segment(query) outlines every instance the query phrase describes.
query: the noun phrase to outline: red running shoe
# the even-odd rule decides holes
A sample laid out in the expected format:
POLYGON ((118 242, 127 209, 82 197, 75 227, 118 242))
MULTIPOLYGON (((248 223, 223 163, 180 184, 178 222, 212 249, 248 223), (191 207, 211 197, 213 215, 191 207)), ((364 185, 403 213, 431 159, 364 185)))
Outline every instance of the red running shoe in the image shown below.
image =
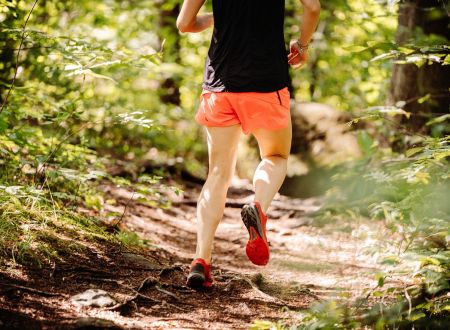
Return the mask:
POLYGON ((242 219, 249 233, 249 240, 246 247, 246 254, 251 262, 257 265, 263 266, 267 264, 270 256, 266 233, 266 227, 267 217, 262 211, 259 202, 253 202, 244 206, 241 212, 242 219))
POLYGON ((211 265, 206 263, 204 259, 198 258, 192 261, 189 276, 188 274, 186 285, 192 288, 211 288, 213 281, 211 274, 211 265))

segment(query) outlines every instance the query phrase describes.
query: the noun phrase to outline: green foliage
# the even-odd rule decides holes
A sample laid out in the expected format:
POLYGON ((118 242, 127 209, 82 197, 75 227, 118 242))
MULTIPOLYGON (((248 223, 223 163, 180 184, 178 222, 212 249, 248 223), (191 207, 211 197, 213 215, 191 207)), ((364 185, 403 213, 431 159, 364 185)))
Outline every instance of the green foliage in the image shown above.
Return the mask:
POLYGON ((94 240, 111 240, 112 236, 104 231, 104 227, 100 226, 95 219, 85 217, 67 208, 62 208, 50 199, 50 193, 30 188, 32 187, 14 186, 7 187, 1 186, 0 191, 0 254, 3 260, 11 258, 15 261, 21 263, 35 263, 39 265, 61 258, 60 253, 76 252, 84 247, 77 243, 76 239, 69 238, 84 236, 94 240))
MULTIPOLYGON (((394 328, 399 325, 407 327, 413 325, 418 327, 433 323, 433 329, 443 329, 450 323, 450 315, 448 311, 448 293, 450 289, 450 211, 448 200, 450 193, 450 136, 438 138, 424 136, 416 137, 414 145, 403 153, 396 153, 389 148, 379 148, 379 141, 366 131, 361 129, 358 133, 358 140, 365 156, 357 161, 342 165, 338 174, 334 175, 334 188, 329 191, 325 205, 316 215, 318 223, 348 221, 349 216, 353 219, 362 219, 367 218, 371 221, 381 221, 386 229, 376 233, 364 233, 372 238, 371 243, 365 247, 365 253, 369 256, 377 255, 383 272, 376 274, 377 287, 373 289, 366 289, 365 295, 354 302, 325 301, 302 313, 302 320, 295 329, 341 329, 369 327, 377 329, 394 328), (409 278, 403 289, 385 285, 387 280, 401 275, 409 278), (370 306, 369 299, 382 299, 379 305, 370 306)), ((375 122, 387 123, 386 111, 377 112, 369 111, 368 115, 361 117, 375 122)), ((393 111, 390 115, 407 115, 401 111, 393 111)), ((351 121, 358 122, 361 118, 351 121)))
POLYGON ((136 233, 127 231, 121 231, 116 234, 116 238, 126 246, 131 247, 144 247, 148 246, 149 242, 148 240, 144 240, 139 237, 136 233))
MULTIPOLYGON (((180 1, 85 1, 39 1, 31 15, 22 40, 23 27, 33 1, 0 1, 0 104, 4 101, 9 89, 14 88, 0 115, 0 254, 15 261, 42 263, 62 257, 62 253, 83 251, 83 246, 75 242, 77 237, 114 241, 129 246, 146 246, 150 244, 132 232, 120 231, 109 234, 99 220, 112 217, 118 224, 123 214, 105 212, 105 205, 112 202, 97 187, 104 180, 131 190, 133 198, 153 207, 170 207, 169 194, 178 194, 180 189, 161 184, 161 175, 144 174, 139 164, 178 162, 200 175, 205 173, 206 152, 198 125, 193 121, 203 78, 202 71, 211 33, 179 35, 173 25, 180 1), (108 173, 116 165, 126 168, 134 166, 131 178, 115 177, 108 173), (95 218, 75 212, 80 205, 86 208, 95 218), (11 86, 17 63, 16 83, 11 86), (22 51, 17 57, 17 50, 22 41, 22 51)), ((344 170, 335 177, 336 187, 328 195, 327 205, 316 216, 323 221, 346 218, 354 220, 362 218, 384 222, 390 240, 378 236, 378 243, 367 249, 368 254, 379 253, 384 272, 376 275, 377 287, 355 304, 331 302, 322 303, 303 313, 299 329, 333 329, 369 326, 379 329, 391 326, 417 324, 448 315, 449 261, 449 158, 448 113, 428 120, 431 136, 406 135, 401 141, 407 152, 394 152, 402 148, 391 148, 405 132, 398 124, 398 115, 409 118, 401 103, 391 107, 380 106, 385 100, 393 61, 421 65, 437 63, 447 66, 450 62, 447 40, 417 32, 412 39, 400 46, 393 42, 397 22, 393 13, 399 1, 322 1, 321 22, 313 41, 307 70, 292 73, 296 100, 322 102, 359 115, 350 124, 370 120, 370 124, 356 132, 364 157, 358 161, 342 165, 344 170), (393 288, 386 285, 387 280, 397 274, 409 274, 412 285, 404 288, 393 288), (367 297, 390 300, 386 305, 368 306, 367 297)), ((298 37, 301 8, 297 0, 288 0, 286 24, 287 39, 298 37)), ((281 329, 283 324, 259 321, 252 327, 256 329, 281 329)), ((431 95, 421 95, 418 103, 426 103, 431 95)))
POLYGON ((118 187, 125 187, 133 191, 133 198, 134 198, 141 203, 152 207, 169 208, 171 202, 168 196, 171 193, 178 195, 183 191, 180 188, 159 182, 164 178, 157 175, 150 176, 148 175, 143 175, 138 177, 136 181, 132 181, 122 177, 110 177, 111 181, 118 187))
MULTIPOLYGON (((57 257, 58 252, 68 251, 59 232, 73 226, 84 236, 91 239, 98 238, 122 242, 127 245, 143 245, 142 241, 130 233, 107 234, 100 222, 101 216, 113 216, 117 219, 123 215, 104 215, 103 208, 106 200, 96 187, 103 180, 116 180, 107 173, 115 158, 122 158, 131 161, 146 154, 148 149, 158 147, 166 150, 163 156, 175 156, 178 150, 165 147, 175 145, 172 131, 177 126, 177 121, 168 122, 159 99, 152 87, 160 84, 161 44, 151 18, 157 16, 154 2, 142 0, 139 4, 123 1, 112 6, 110 2, 67 1, 63 2, 52 1, 38 2, 22 35, 23 25, 33 3, 22 1, 0 2, 0 55, 2 59, 0 75, 0 104, 12 86, 12 92, 0 115, 0 229, 0 250, 4 257, 10 257, 19 262, 31 261, 41 263, 57 257), (98 218, 87 217, 75 212, 82 205, 92 211, 98 218), (11 86, 16 66, 16 54, 22 41, 16 82, 11 86)), ((144 178, 135 185, 127 179, 127 187, 133 187, 141 199, 154 206, 165 206, 169 204, 158 181, 144 178)), ((165 186, 165 190, 177 189, 165 186)))
MULTIPOLYGON (((296 101, 310 101, 326 103, 336 108, 352 112, 356 110, 378 105, 386 96, 390 77, 391 63, 387 62, 370 62, 371 59, 381 53, 381 49, 374 47, 362 52, 364 44, 380 45, 394 39, 395 31, 397 26, 396 17, 391 13, 395 8, 386 6, 379 1, 366 1, 353 0, 349 1, 331 1, 321 2, 322 7, 319 25, 311 44, 310 53, 310 60, 306 69, 292 72, 293 83, 296 90, 296 101)), ((299 24, 301 8, 297 0, 289 0, 287 4, 288 16, 286 20, 287 39, 299 38, 299 24)))
MULTIPOLYGON (((357 131, 357 138, 364 157, 357 161, 343 165, 339 173, 334 177, 335 187, 329 191, 325 206, 317 214, 319 222, 340 221, 350 215, 354 218, 382 221, 386 230, 379 233, 369 233, 374 240, 364 251, 371 256, 377 255, 383 272, 376 274, 377 288, 365 290, 365 295, 353 302, 349 301, 345 303, 332 301, 322 302, 301 314, 303 318, 296 329, 356 329, 369 327, 377 329, 406 328, 447 329, 450 323, 450 314, 448 310, 448 295, 450 291, 450 209, 448 201, 450 194, 450 139, 448 127, 448 114, 443 114, 429 119, 426 125, 432 127, 430 136, 416 134, 400 124, 399 115, 409 120, 411 114, 403 110, 404 102, 398 102, 394 107, 378 106, 369 106, 350 122, 350 126, 365 121, 365 128, 357 131), (400 275, 408 277, 403 288, 386 285, 387 280, 400 275), (371 307, 370 299, 379 301, 371 307), (391 146, 405 152, 395 152, 391 146)), ((370 40, 345 48, 354 54, 374 54, 369 64, 393 60, 399 64, 413 63, 418 67, 435 63, 447 66, 450 52, 447 39, 437 36, 425 36, 421 30, 412 31, 410 41, 400 46, 388 40, 374 41, 370 40)), ((427 102, 431 97, 427 94, 418 99, 419 104, 427 102)))
POLYGON ((279 330, 283 329, 283 325, 280 323, 275 323, 268 321, 263 321, 257 320, 259 321, 256 321, 251 325, 249 329, 252 330, 279 330))

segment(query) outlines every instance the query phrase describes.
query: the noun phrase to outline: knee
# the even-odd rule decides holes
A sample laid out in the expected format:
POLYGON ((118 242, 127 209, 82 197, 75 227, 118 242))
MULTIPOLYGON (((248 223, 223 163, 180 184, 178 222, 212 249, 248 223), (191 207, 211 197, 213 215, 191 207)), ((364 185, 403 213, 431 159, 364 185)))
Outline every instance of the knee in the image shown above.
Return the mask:
POLYGON ((274 153, 269 153, 261 156, 262 159, 269 158, 280 158, 286 160, 287 160, 289 156, 289 153, 283 152, 272 152, 274 153))

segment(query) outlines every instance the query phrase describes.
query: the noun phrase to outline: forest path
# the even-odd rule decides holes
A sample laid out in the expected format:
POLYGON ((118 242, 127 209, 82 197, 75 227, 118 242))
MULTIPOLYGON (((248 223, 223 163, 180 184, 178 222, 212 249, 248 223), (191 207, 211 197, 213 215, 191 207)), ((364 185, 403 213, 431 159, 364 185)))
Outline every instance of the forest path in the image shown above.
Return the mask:
MULTIPOLYGON (((375 286, 376 264, 370 262, 361 252, 361 241, 349 235, 350 224, 346 223, 339 230, 336 225, 313 226, 313 221, 309 214, 320 208, 320 199, 298 199, 277 195, 268 213, 269 222, 267 227, 271 253, 270 264, 265 267, 254 266, 246 257, 245 250, 248 234, 240 218, 241 207, 253 198, 250 184, 229 188, 225 212, 216 234, 213 256, 213 274, 216 286, 210 291, 181 293, 178 301, 186 310, 180 311, 175 308, 166 308, 166 317, 153 317, 150 312, 145 318, 155 326, 160 322, 162 328, 172 327, 176 328, 227 329, 247 328, 255 319, 274 320, 284 319, 292 322, 297 316, 295 311, 309 307, 313 302, 322 298, 338 297, 342 294, 359 295, 362 289, 375 286)), ((170 196, 174 203, 169 210, 151 208, 141 204, 128 205, 124 226, 176 257, 170 263, 181 266, 171 274, 173 281, 182 287, 195 247, 195 220, 196 202, 202 186, 192 185, 180 197, 170 196)), ((130 192, 114 188, 108 191, 114 198, 123 202, 128 201, 130 192)))
POLYGON ((240 218, 240 210, 243 204, 252 200, 252 192, 246 187, 230 188, 224 217, 217 231, 213 260, 214 289, 205 291, 195 291, 184 286, 185 279, 195 247, 195 204, 202 185, 190 184, 181 196, 170 195, 173 205, 167 210, 151 207, 138 201, 134 192, 108 184, 102 187, 107 197, 116 200, 116 204, 105 206, 110 211, 125 212, 120 225, 136 233, 143 239, 151 241, 150 248, 143 250, 125 251, 100 244, 90 244, 85 251, 71 257, 63 265, 56 265, 47 275, 38 270, 29 271, 23 277, 24 270, 16 269, 16 274, 7 274, 16 291, 9 290, 10 299, 6 298, 6 309, 0 308, 0 322, 19 328, 22 320, 37 326, 30 328, 67 329, 99 328, 154 329, 246 329, 256 320, 281 320, 292 324, 299 316, 298 311, 306 308, 316 301, 324 298, 337 297, 344 293, 353 296, 361 294, 361 289, 375 286, 376 266, 361 253, 361 242, 350 234, 353 229, 349 223, 316 225, 309 215, 320 207, 320 199, 299 199, 277 196, 268 213, 268 236, 271 248, 271 259, 267 267, 256 267, 247 260, 245 250, 248 234, 240 218), (72 297, 88 289, 103 289, 117 302, 113 307, 75 307, 72 297), (27 311, 15 315, 16 322, 1 315, 14 309, 27 311), (38 291, 19 289, 22 287, 35 287, 38 291))

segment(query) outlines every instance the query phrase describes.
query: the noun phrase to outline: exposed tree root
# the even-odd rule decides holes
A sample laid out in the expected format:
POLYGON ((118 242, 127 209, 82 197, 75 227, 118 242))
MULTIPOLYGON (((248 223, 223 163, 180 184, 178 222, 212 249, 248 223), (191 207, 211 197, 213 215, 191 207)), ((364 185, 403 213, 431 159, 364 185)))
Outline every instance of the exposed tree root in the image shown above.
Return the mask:
POLYGON ((44 296, 52 297, 57 296, 67 297, 67 295, 60 293, 54 293, 40 290, 24 286, 8 283, 9 284, 1 283, 0 284, 1 285, 7 287, 6 291, 17 289, 29 292, 38 294, 44 296))

